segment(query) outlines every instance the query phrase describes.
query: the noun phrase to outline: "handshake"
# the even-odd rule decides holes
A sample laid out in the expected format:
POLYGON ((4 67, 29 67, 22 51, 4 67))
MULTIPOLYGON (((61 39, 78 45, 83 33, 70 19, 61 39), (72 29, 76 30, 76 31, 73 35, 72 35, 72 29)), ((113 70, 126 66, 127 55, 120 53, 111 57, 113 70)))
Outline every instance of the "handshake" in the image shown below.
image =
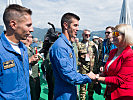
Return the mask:
POLYGON ((91 72, 87 74, 92 80, 97 80, 99 78, 99 74, 94 74, 91 70, 91 72))

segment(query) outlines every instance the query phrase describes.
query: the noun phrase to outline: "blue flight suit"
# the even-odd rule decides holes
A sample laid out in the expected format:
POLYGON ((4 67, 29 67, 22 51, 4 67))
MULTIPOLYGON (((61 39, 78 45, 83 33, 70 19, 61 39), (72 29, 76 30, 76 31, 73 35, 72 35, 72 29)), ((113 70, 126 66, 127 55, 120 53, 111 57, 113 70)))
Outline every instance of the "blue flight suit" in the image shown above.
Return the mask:
POLYGON ((1 33, 0 42, 0 50, 1 48, 0 55, 0 100, 31 100, 30 92, 29 81, 29 67, 28 54, 27 49, 23 43, 21 41, 19 44, 20 49, 21 53, 21 55, 14 50, 5 36, 3 31, 2 35, 1 33))
POLYGON ((76 63, 76 59, 72 44, 68 40, 64 34, 62 33, 61 35, 55 42, 52 46, 49 51, 50 56, 50 60, 52 64, 52 67, 55 80, 54 95, 54 100, 76 100, 77 93, 76 88, 76 84, 84 84, 89 82, 90 84, 91 80, 87 75, 78 73, 76 69, 77 67, 76 63))

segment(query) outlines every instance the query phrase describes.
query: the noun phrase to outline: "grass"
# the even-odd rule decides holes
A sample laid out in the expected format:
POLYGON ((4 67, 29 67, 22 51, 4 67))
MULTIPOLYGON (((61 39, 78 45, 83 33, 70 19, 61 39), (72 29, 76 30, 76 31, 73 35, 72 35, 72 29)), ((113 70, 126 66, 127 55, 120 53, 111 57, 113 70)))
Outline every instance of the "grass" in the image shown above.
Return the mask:
MULTIPOLYGON (((47 83, 46 80, 43 79, 42 77, 43 77, 43 73, 42 73, 42 70, 40 69, 40 85, 41 85, 41 94, 40 94, 40 99, 39 100, 48 100, 48 86, 47 86, 47 83)), ((94 98, 94 100, 105 100, 105 98, 103 97, 106 86, 105 84, 101 84, 102 85, 102 89, 101 89, 101 95, 99 95, 94 92, 93 98, 94 98)), ((87 95, 88 93, 86 93, 86 100, 88 100, 88 95, 87 95)), ((78 85, 78 87, 80 89, 80 86, 78 85)), ((39 62, 39 65, 42 61, 39 62)), ((40 68, 40 67, 39 67, 40 68)))

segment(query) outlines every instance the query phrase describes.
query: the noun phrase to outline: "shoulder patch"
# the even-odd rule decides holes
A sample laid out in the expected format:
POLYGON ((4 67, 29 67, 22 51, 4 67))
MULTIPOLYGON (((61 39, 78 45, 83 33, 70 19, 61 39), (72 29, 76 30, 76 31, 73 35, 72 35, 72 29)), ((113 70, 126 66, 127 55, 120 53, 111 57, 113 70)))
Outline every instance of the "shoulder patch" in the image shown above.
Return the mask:
POLYGON ((14 60, 8 60, 10 61, 3 62, 3 64, 4 70, 10 68, 14 67, 15 65, 14 60))

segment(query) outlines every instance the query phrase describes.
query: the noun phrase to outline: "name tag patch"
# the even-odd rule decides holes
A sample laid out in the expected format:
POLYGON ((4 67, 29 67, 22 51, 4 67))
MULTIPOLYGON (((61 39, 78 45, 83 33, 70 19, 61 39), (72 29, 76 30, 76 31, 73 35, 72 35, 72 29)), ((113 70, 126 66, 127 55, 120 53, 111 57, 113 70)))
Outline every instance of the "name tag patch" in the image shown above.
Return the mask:
POLYGON ((3 66, 5 70, 6 69, 11 68, 15 66, 14 60, 8 60, 10 61, 3 62, 3 66))
POLYGON ((70 58, 74 57, 72 55, 72 53, 69 53, 70 58))

